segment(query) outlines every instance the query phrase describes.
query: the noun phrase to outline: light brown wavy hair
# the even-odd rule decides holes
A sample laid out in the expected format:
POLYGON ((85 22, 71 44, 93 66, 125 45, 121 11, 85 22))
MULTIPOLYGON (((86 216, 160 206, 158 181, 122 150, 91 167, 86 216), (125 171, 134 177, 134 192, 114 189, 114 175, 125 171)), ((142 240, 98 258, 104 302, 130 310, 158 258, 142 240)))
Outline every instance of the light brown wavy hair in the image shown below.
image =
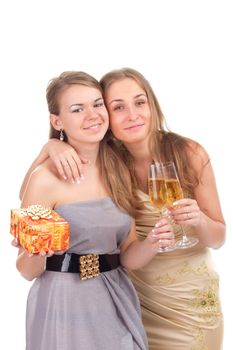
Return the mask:
MULTIPOLYGON (((101 78, 100 83, 103 90, 104 98, 109 88, 114 82, 129 78, 133 80, 145 91, 151 112, 152 118, 152 125, 149 138, 149 142, 151 153, 151 160, 156 159, 162 162, 169 161, 173 161, 175 164, 181 184, 185 192, 193 196, 193 191, 199 182, 198 176, 189 165, 189 161, 188 150, 194 152, 198 148, 199 144, 196 142, 187 138, 172 132, 168 128, 163 114, 157 99, 150 84, 142 74, 135 70, 130 68, 122 68, 122 69, 110 71, 101 78), (190 140, 195 147, 190 148, 190 140)), ((132 165, 133 161, 132 157, 123 144, 115 139, 114 136, 109 133, 109 137, 115 144, 121 152, 123 159, 129 167, 131 163, 131 172, 134 188, 139 186, 132 165)))
MULTIPOLYGON (((100 167, 100 174, 105 187, 108 193, 117 206, 134 217, 135 213, 134 208, 135 206, 131 179, 129 171, 126 165, 120 157, 116 148, 109 145, 107 141, 108 136, 104 138, 100 143, 99 155, 100 167)), ((93 77, 84 72, 78 71, 66 71, 59 76, 51 80, 48 85, 46 92, 47 103, 49 112, 58 116, 60 112, 59 99, 61 94, 68 88, 73 85, 83 85, 89 87, 95 88, 103 94, 102 88, 97 80, 93 77)), ((60 132, 54 129, 50 123, 50 131, 49 138, 55 138, 59 140, 60 132)), ((66 135, 64 131, 64 141, 68 142, 66 135)))

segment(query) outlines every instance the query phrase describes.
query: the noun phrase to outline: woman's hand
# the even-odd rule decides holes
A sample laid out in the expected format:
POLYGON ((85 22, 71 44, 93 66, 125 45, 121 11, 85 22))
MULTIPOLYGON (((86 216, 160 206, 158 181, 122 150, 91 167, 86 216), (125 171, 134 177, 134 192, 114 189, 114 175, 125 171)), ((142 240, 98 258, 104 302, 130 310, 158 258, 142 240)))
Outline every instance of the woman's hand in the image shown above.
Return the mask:
POLYGON ((158 221, 153 229, 148 233, 147 237, 143 240, 138 240, 136 236, 135 226, 135 222, 133 221, 132 229, 128 237, 121 247, 121 258, 120 256, 122 266, 130 270, 136 270, 145 266, 154 258, 155 254, 157 254, 160 247, 167 247, 175 244, 173 229, 167 218, 163 218, 158 221))
POLYGON ((179 225, 191 225, 195 227, 196 226, 200 223, 201 217, 201 211, 198 205, 196 200, 187 198, 176 201, 176 202, 173 203, 173 208, 170 208, 169 211, 170 215, 175 223, 179 225))
POLYGON ((17 239, 15 238, 11 241, 11 245, 18 248, 20 247, 20 244, 19 244, 17 239))
POLYGON ((163 218, 156 223, 154 228, 150 231, 146 238, 144 242, 150 244, 154 252, 157 252, 158 249, 163 247, 167 247, 174 246, 175 242, 174 234, 173 229, 171 225, 166 218, 163 218))
MULTIPOLYGON (((38 255, 42 257, 52 257, 50 256, 54 255, 54 251, 52 250, 50 250, 47 252, 43 250, 39 251, 41 252, 35 254, 27 252, 29 257, 35 256, 39 256, 38 255)), ((14 238, 11 243, 12 246, 19 248, 21 247, 17 239, 15 238, 14 238)), ((59 251, 59 255, 64 253, 66 251, 59 251)))
POLYGON ((42 148, 42 149, 37 157, 33 162, 27 172, 22 183, 19 196, 22 201, 25 191, 27 187, 28 182, 33 171, 41 164, 50 157, 54 163, 57 169, 58 173, 62 179, 67 180, 78 183, 80 183, 80 181, 83 177, 83 164, 90 162, 80 155, 78 155, 74 149, 67 143, 54 138, 49 140, 42 148))
POLYGON ((68 144, 57 139, 50 139, 45 146, 47 150, 49 156, 54 163, 60 176, 65 180, 70 180, 74 182, 80 183, 80 180, 83 179, 83 164, 87 164, 89 161, 77 153, 73 147, 68 144))

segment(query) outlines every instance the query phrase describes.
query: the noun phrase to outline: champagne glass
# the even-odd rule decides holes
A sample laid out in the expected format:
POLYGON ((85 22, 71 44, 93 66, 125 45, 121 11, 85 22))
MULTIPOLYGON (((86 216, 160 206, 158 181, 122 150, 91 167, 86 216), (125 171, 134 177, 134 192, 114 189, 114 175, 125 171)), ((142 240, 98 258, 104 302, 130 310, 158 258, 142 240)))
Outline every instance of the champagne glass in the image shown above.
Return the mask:
MULTIPOLYGON (((160 163, 154 163, 149 165, 148 182, 148 189, 150 201, 153 206, 157 209, 158 209, 160 217, 162 217, 167 216, 166 199, 167 198, 166 193, 166 186, 165 179, 163 175, 162 167, 160 163)), ((174 246, 160 247, 159 246, 158 252, 167 252, 172 251, 176 249, 177 248, 173 245, 174 246)))
MULTIPOLYGON (((163 172, 166 180, 167 196, 167 203, 168 207, 172 207, 173 203, 174 202, 180 199, 183 199, 184 197, 183 191, 179 180, 175 166, 173 162, 168 162, 163 164, 163 172)), ((194 237, 190 237, 188 238, 184 229, 182 226, 180 226, 182 231, 182 238, 176 242, 176 247, 179 249, 184 249, 192 247, 198 243, 198 238, 194 237)))

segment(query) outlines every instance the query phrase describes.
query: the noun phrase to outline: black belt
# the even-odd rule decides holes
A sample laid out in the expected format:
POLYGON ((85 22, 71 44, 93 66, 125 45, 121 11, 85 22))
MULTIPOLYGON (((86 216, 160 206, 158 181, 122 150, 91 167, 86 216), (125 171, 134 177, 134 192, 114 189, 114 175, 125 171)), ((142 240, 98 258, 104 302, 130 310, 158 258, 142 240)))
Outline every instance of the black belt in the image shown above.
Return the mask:
POLYGON ((120 264, 120 254, 112 254, 114 255, 106 254, 101 255, 93 254, 80 255, 73 253, 65 253, 61 255, 53 255, 52 257, 48 257, 46 261, 46 270, 51 271, 63 272, 80 273, 80 279, 84 280, 93 277, 98 276, 102 272, 110 271, 117 268, 120 264))

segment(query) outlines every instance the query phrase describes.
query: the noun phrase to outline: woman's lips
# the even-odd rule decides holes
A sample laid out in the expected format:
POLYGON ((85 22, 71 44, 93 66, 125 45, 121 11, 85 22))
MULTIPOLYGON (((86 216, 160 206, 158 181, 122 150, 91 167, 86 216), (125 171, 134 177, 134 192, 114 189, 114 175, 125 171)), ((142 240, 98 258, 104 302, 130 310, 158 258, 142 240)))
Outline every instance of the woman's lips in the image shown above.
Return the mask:
POLYGON ((141 124, 138 124, 132 125, 128 127, 124 128, 124 130, 135 130, 140 128, 145 125, 143 124, 145 123, 141 124))
POLYGON ((94 124, 84 128, 85 130, 89 130, 90 129, 95 130, 101 127, 102 124, 98 123, 99 124, 94 124))

